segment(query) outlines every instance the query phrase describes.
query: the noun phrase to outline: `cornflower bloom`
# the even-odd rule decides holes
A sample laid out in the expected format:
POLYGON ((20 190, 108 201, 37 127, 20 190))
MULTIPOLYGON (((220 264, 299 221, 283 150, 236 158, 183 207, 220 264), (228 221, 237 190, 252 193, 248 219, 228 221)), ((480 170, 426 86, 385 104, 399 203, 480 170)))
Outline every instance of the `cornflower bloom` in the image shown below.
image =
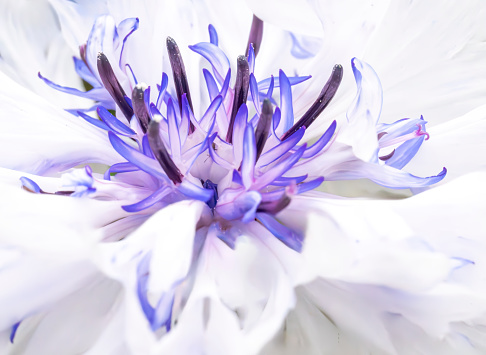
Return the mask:
MULTIPOLYGON (((486 299, 481 281, 484 245, 480 239, 484 225, 475 215, 463 216, 468 205, 484 212, 483 174, 475 174, 404 200, 384 201, 346 199, 315 190, 327 181, 342 181, 366 178, 388 189, 425 189, 446 177, 446 168, 431 177, 418 177, 402 170, 429 142, 424 117, 399 119, 391 123, 381 123, 383 95, 380 81, 372 66, 355 57, 349 65, 334 64, 318 92, 300 116, 296 114, 294 92, 307 85, 308 76, 287 76, 284 69, 269 77, 257 78, 257 54, 264 49, 264 22, 254 15, 245 54, 229 59, 220 47, 219 29, 210 24, 204 41, 189 46, 193 56, 201 56, 203 85, 194 90, 180 48, 172 36, 165 39, 167 54, 158 85, 143 83, 139 56, 149 58, 144 41, 135 35, 144 22, 132 16, 117 22, 111 15, 97 16, 86 43, 81 45, 74 61, 76 73, 91 87, 86 91, 60 85, 39 73, 41 80, 56 90, 96 101, 94 106, 61 111, 39 99, 21 102, 27 91, 8 81, 9 116, 34 108, 45 115, 44 129, 67 135, 65 144, 52 143, 53 151, 41 149, 27 161, 3 160, 2 179, 18 187, 1 187, 10 205, 21 205, 24 212, 4 211, 11 219, 4 225, 2 279, 9 289, 0 300, 6 311, 1 321, 7 351, 25 353, 92 353, 97 354, 222 353, 357 353, 458 352, 481 353, 486 299), (325 119, 347 71, 354 76, 356 94, 346 111, 346 119, 325 119), (477 191, 458 192, 463 183, 477 187, 477 191), (426 212, 441 205, 440 215, 426 212)), ((292 34, 294 56, 312 56, 302 38, 292 34)), ((35 154, 36 141, 31 139, 27 151, 35 154)), ((60 13, 74 5, 57 5, 60 13)))

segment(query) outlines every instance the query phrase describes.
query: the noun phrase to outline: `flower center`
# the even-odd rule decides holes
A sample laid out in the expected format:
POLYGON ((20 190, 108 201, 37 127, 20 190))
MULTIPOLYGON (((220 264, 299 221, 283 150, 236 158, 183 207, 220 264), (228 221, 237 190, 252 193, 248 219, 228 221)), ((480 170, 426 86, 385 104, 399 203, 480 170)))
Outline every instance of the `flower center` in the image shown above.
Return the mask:
MULTIPOLYGON (((278 221, 276 215, 290 204, 293 195, 313 189, 322 183, 323 177, 294 174, 292 169, 303 160, 310 159, 324 149, 333 136, 336 126, 335 121, 314 145, 299 144, 305 132, 332 100, 341 82, 343 71, 341 64, 335 66, 330 77, 316 100, 302 117, 294 123, 291 87, 308 78, 289 77, 281 70, 278 77, 257 82, 254 74, 255 60, 262 40, 263 22, 254 16, 246 56, 238 56, 235 85, 230 87, 231 71, 225 55, 218 46, 218 37, 215 28, 209 25, 210 42, 204 42, 188 47, 207 59, 214 71, 203 70, 210 101, 202 116, 198 117, 192 101, 185 65, 178 46, 173 38, 168 37, 166 42, 174 86, 168 86, 168 74, 163 74, 156 101, 151 101, 151 88, 137 81, 131 66, 126 63, 125 74, 132 77, 131 98, 129 98, 106 54, 99 51, 95 64, 101 85, 111 97, 122 117, 116 117, 101 103, 97 106, 98 120, 78 110, 77 114, 98 128, 106 130, 112 147, 127 161, 111 165, 101 181, 86 171, 90 178, 77 179, 89 195, 102 184, 122 182, 124 174, 135 174, 152 178, 143 187, 148 193, 135 203, 123 206, 124 210, 131 213, 154 211, 181 200, 190 199, 204 201, 212 211, 215 222, 241 221, 245 223, 256 220, 263 224, 288 246, 296 250, 301 249, 301 238, 278 221), (280 90, 280 106, 273 97, 275 87, 280 90), (86 188, 86 181, 92 181, 92 185, 86 188)), ((83 65, 92 73, 96 73, 86 54, 90 48, 83 46, 79 49, 83 65)), ((44 192, 32 181, 25 177, 23 186, 34 192, 44 192)))

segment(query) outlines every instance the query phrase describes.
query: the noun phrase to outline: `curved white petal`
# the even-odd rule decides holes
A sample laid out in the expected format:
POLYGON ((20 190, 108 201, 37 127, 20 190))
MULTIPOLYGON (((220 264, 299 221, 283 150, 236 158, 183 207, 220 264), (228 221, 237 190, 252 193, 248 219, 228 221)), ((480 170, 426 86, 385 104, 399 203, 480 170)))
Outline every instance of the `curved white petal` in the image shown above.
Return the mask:
POLYGON ((363 348, 375 352, 401 353, 398 345, 411 338, 402 334, 406 328, 421 333, 420 342, 413 345, 422 351, 429 349, 463 349, 472 353, 484 351, 484 345, 465 328, 459 325, 465 323, 474 328, 486 325, 486 303, 484 278, 486 245, 484 241, 486 202, 485 173, 477 173, 464 176, 442 186, 407 199, 392 201, 373 201, 295 197, 296 207, 289 206, 282 216, 295 214, 291 208, 300 209, 305 204, 310 213, 303 255, 309 266, 320 273, 320 280, 304 285, 305 294, 328 318, 348 336, 356 338, 363 348), (447 339, 446 345, 441 341, 447 339))
MULTIPOLYGON (((201 252, 193 290, 178 320, 177 325, 168 335, 161 340, 157 353, 165 351, 183 354, 201 354, 205 353, 218 354, 256 354, 275 333, 289 310, 294 304, 293 289, 279 261, 267 247, 259 240, 259 236, 249 232, 239 237, 234 251, 218 238, 216 234, 210 231, 201 252)), ((260 228, 260 232, 269 233, 260 228)))
POLYGON ((484 105, 464 115, 445 123, 434 126, 429 129, 430 139, 423 144, 417 154, 406 167, 407 170, 418 175, 422 174, 432 166, 440 164, 446 167, 448 170, 444 183, 465 174, 476 171, 486 171, 486 156, 482 152, 486 151, 486 142, 484 138, 486 135, 486 107, 484 105))
POLYGON ((82 107, 87 104, 78 98, 61 93, 49 88, 38 78, 37 73, 39 72, 53 80, 61 82, 66 85, 80 89, 82 88, 81 80, 74 70, 72 56, 75 52, 68 47, 61 35, 57 16, 47 1, 40 0, 33 3, 25 0, 17 1, 5 0, 0 5, 0 70, 20 84, 44 97, 51 102, 67 108, 82 107))
MULTIPOLYGON (((8 185, 0 184, 0 191, 3 198, 0 207, 2 222, 0 226, 1 282, 5 286, 0 296, 1 311, 0 328, 10 333, 12 326, 20 321, 33 325, 23 329, 34 335, 38 326, 42 328, 41 333, 50 330, 56 333, 55 326, 60 326, 59 319, 55 320, 49 316, 39 318, 31 323, 30 319, 38 314, 46 314, 56 308, 57 304, 101 277, 101 273, 92 261, 93 249, 102 236, 96 229, 116 218, 118 207, 111 202, 68 198, 61 196, 50 196, 29 193, 8 185), (51 320, 57 324, 52 327, 43 323, 45 319, 48 324, 51 320)), ((25 325, 18 329, 20 334, 25 325)))
POLYGON ((35 94, 17 84, 0 72, 0 101, 2 108, 0 115, 0 120, 2 127, 0 135, 0 163, 2 167, 38 174, 46 174, 58 172, 83 163, 101 163, 110 165, 120 161, 117 152, 112 149, 105 132, 92 126, 79 117, 72 116, 61 109, 54 106, 35 94))
POLYGON ((461 115, 484 103, 486 92, 486 64, 481 60, 486 54, 486 49, 482 42, 485 38, 484 23, 486 19, 482 0, 459 1, 451 0, 443 3, 439 6, 433 3, 398 1, 391 2, 383 21, 369 42, 363 56, 364 60, 371 64, 381 78, 385 97, 381 122, 389 123, 401 118, 423 116, 432 126, 461 115))

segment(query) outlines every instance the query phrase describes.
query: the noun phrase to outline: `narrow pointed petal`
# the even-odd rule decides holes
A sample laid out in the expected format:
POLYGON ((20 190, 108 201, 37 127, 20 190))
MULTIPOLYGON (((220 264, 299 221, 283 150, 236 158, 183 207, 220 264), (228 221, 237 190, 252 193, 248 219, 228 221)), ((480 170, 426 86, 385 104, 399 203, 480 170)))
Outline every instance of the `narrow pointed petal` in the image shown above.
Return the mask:
POLYGON ((102 106, 97 107, 97 112, 99 116, 109 129, 116 133, 126 136, 133 136, 137 134, 129 127, 120 121, 107 110, 102 106))
POLYGON ((257 213, 256 216, 257 220, 261 222, 271 233, 286 245, 290 248, 294 250, 299 252, 302 250, 303 236, 290 229, 279 222, 272 216, 266 213, 257 213))
POLYGON ((297 145, 304 135, 306 129, 302 128, 298 131, 288 139, 282 142, 276 146, 266 152, 262 155, 258 161, 258 166, 263 167, 275 161, 291 150, 296 145, 297 145))
POLYGON ((253 128, 249 123, 246 127, 244 134, 243 147, 243 155, 241 167, 241 172, 244 185, 247 189, 253 184, 254 180, 254 171, 256 159, 257 152, 256 151, 255 136, 253 130, 253 128))
MULTIPOLYGON (((292 95, 291 86, 288 78, 282 70, 279 71, 280 95, 280 100, 281 120, 279 125, 277 129, 277 133, 281 136, 291 128, 294 123, 293 107, 292 100, 292 95)), ((282 136, 281 140, 285 140, 286 136, 282 136)), ((300 125, 295 131, 299 128, 304 125, 300 125)))
POLYGON ((167 177, 158 164, 152 159, 141 153, 124 142, 117 136, 114 133, 110 132, 108 134, 111 143, 114 149, 123 157, 129 162, 138 167, 142 170, 155 177, 168 181, 167 177))

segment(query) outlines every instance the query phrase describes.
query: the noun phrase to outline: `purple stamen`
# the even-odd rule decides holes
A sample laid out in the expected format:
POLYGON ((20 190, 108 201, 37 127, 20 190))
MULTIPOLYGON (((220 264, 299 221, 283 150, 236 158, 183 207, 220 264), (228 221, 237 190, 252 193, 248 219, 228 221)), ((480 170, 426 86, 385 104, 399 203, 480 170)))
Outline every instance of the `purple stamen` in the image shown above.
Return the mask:
MULTIPOLYGON (((193 106, 186 74, 184 65, 179 48, 175 40, 170 37, 167 37, 167 48, 172 69, 174 82, 178 100, 179 106, 179 110, 182 110, 182 97, 185 93, 192 112, 194 112, 193 106)), ((190 133, 194 132, 194 127, 191 122, 190 129, 190 133)))
POLYGON ((149 123, 148 130, 148 136, 149 144, 155 157, 169 178, 176 184, 181 183, 183 176, 180 171, 171 158, 160 136, 160 126, 158 120, 153 120, 149 123))
POLYGON ((337 91, 341 82, 343 74, 343 67, 340 65, 335 65, 332 73, 329 79, 323 88, 317 99, 313 104, 301 118, 298 122, 293 125, 281 138, 282 141, 288 138, 302 127, 308 128, 322 112, 325 109, 332 99, 337 91))
POLYGON ((97 58, 97 65, 99 74, 105 88, 110 94, 117 105, 121 110, 126 118, 130 122, 133 115, 133 111, 131 107, 125 99, 126 95, 122 87, 118 81, 115 75, 107 57, 100 51, 97 58))
POLYGON ((249 88, 249 65, 246 56, 239 56, 237 60, 237 74, 235 86, 235 93, 232 110, 230 121, 226 138, 227 143, 232 143, 233 133, 233 128, 235 120, 236 115, 241 105, 247 101, 247 97, 249 88))
POLYGON ((258 161, 268 137, 273 116, 273 107, 269 99, 265 99, 262 105, 262 112, 259 119, 255 134, 256 146, 256 150, 257 152, 256 157, 256 161, 258 161))
POLYGON ((383 136, 387 134, 387 132, 381 132, 377 134, 377 140, 380 140, 383 136))
POLYGON ((132 102, 134 113, 139 122, 144 134, 145 132, 146 134, 150 120, 150 116, 147 107, 145 103, 144 92, 146 88, 143 84, 137 84, 134 88, 132 92, 132 102))
POLYGON ((254 14, 253 18, 246 51, 247 57, 249 52, 250 44, 254 44, 253 45, 255 56, 258 54, 262 40, 263 32, 263 21, 256 16, 254 14))
POLYGON ((381 161, 385 161, 390 159, 391 158, 392 158, 395 153, 395 148, 392 152, 384 156, 380 156, 379 158, 381 161))
POLYGON ((280 198, 275 200, 265 201, 265 200, 260 203, 257 209, 257 212, 264 212, 269 213, 274 215, 286 208, 290 203, 291 201, 290 197, 285 193, 284 192, 280 198))

